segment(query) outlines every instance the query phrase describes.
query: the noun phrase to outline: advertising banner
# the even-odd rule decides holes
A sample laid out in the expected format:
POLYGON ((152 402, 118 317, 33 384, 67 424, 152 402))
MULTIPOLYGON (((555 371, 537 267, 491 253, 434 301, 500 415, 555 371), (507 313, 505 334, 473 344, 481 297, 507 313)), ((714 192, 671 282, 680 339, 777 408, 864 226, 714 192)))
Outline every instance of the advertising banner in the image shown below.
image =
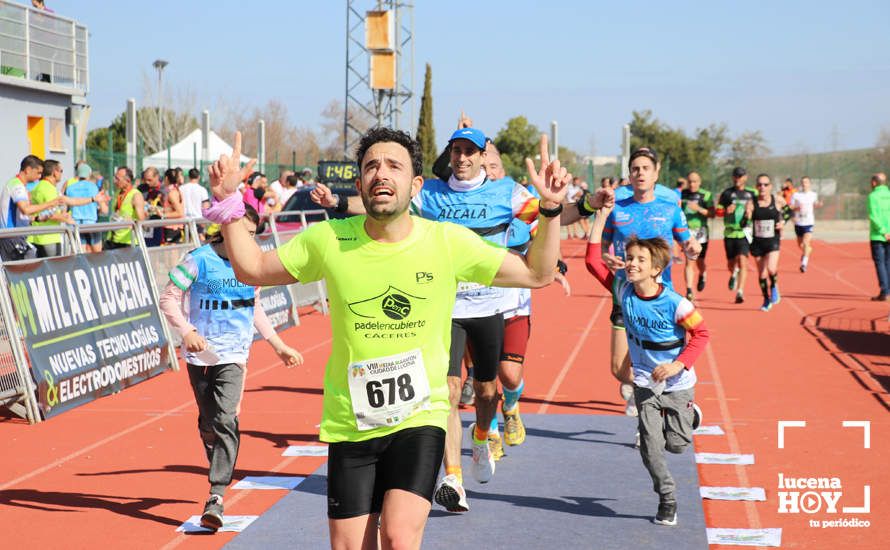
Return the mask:
POLYGON ((26 265, 5 266, 11 294, 38 391, 38 400, 42 412, 47 418, 106 395, 114 393, 159 374, 169 368, 167 340, 161 324, 159 309, 151 292, 150 281, 143 257, 137 249, 123 248, 100 253, 50 259, 26 265))

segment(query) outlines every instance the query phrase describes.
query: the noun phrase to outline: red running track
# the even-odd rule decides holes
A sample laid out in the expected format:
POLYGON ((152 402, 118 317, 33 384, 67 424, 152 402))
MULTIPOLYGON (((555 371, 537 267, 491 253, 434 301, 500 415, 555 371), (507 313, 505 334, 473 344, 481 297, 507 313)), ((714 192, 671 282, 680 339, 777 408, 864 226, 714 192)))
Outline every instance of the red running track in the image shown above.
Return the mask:
MULTIPOLYGON (((709 285, 697 302, 712 332, 712 344, 699 362, 697 400, 706 412, 705 425, 719 424, 725 436, 696 436, 695 447, 699 452, 738 452, 756 455, 752 466, 698 465, 701 485, 765 487, 767 502, 704 501, 708 527, 782 527, 784 548, 888 548, 890 544, 887 462, 890 458, 890 396, 878 381, 890 380, 889 304, 869 302, 876 285, 866 243, 840 245, 818 242, 808 274, 798 273, 795 243, 784 241, 780 280, 784 301, 768 313, 760 312, 756 277, 749 275, 746 304, 734 305, 725 284, 728 276, 719 240, 711 245, 709 285), (855 516, 842 513, 778 513, 778 474, 802 478, 838 477, 843 485, 840 506, 862 506, 864 485, 871 486, 871 511, 854 517, 871 522, 869 528, 810 528, 810 522, 855 516), (808 428, 787 430, 785 449, 776 448, 778 420, 805 420, 808 428), (863 449, 863 429, 841 427, 845 420, 870 421, 870 449, 863 449)), ((11 417, 0 418, 0 436, 5 443, 0 465, 0 530, 6 547, 26 548, 110 546, 132 548, 219 548, 235 534, 183 535, 174 531, 189 516, 200 513, 207 490, 204 455, 196 432, 196 411, 185 372, 168 373, 130 389, 33 426, 11 417)), ((608 370, 609 298, 583 267, 583 242, 564 242, 574 296, 565 297, 556 285, 536 292, 522 410, 541 413, 624 414, 617 387, 608 370)), ((324 459, 280 456, 288 445, 315 442, 320 414, 322 372, 331 345, 327 318, 307 311, 300 325, 282 336, 305 354, 305 367, 286 370, 265 343, 254 345, 241 417, 242 443, 235 479, 250 475, 310 475, 324 459)), ((278 491, 228 491, 226 514, 259 515, 284 494, 278 491)))

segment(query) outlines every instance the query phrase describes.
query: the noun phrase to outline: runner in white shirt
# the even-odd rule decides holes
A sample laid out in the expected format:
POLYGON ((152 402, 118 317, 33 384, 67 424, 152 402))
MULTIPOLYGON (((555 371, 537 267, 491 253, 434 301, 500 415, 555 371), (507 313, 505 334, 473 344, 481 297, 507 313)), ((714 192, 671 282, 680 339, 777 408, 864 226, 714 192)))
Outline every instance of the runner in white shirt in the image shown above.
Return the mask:
POLYGON ((189 178, 188 182, 180 186, 179 190, 181 195, 184 208, 185 216, 189 218, 198 218, 202 217, 201 209, 205 202, 209 207, 209 197, 207 189, 202 186, 198 182, 200 175, 200 171, 195 168, 191 168, 188 174, 189 178))
POLYGON ((794 213, 795 232, 798 244, 802 251, 800 269, 802 273, 806 272, 810 255, 812 251, 812 235, 814 224, 814 209, 822 207, 822 202, 820 201, 816 192, 811 190, 811 179, 805 175, 801 180, 801 188, 792 195, 790 205, 794 213))

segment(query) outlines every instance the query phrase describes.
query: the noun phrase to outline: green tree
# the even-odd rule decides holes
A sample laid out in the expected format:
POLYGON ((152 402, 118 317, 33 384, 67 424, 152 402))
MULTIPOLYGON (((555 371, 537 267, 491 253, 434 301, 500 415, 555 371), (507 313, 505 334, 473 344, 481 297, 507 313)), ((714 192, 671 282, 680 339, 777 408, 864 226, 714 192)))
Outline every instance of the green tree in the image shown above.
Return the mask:
POLYGON ((86 149, 99 150, 104 152, 108 150, 109 129, 112 137, 112 150, 116 153, 125 153, 126 148, 125 125, 125 113, 122 113, 112 121, 108 127, 94 129, 88 132, 86 140, 86 149))
POLYGON ((772 153, 759 129, 758 131, 748 131, 743 133, 729 143, 729 154, 726 161, 733 166, 743 166, 749 164, 752 160, 764 158, 772 153))
MULTIPOLYGON (((558 153, 558 158, 562 166, 563 166, 574 176, 580 177, 582 180, 586 180, 588 176, 588 172, 587 167, 583 160, 582 156, 570 148, 560 145, 558 153)), ((536 151, 538 150, 536 144, 536 151)))
POLYGON ((672 128, 652 116, 651 110, 641 111, 634 111, 630 125, 631 133, 631 150, 644 146, 652 147, 656 150, 663 165, 685 170, 701 169, 714 163, 721 149, 728 144, 728 131, 725 124, 713 124, 705 128, 696 129, 692 136, 687 136, 683 130, 672 128))
POLYGON ((631 150, 644 146, 653 147, 657 153, 661 162, 660 182, 672 188, 676 178, 694 169, 700 172, 707 188, 713 191, 720 187, 722 181, 727 178, 727 164, 720 161, 719 155, 730 143, 728 130, 725 124, 712 124, 705 128, 698 128, 689 136, 681 129, 672 128, 654 117, 651 110, 633 112, 630 125, 631 135, 631 150))
POLYGON ((428 177, 432 176, 432 166, 438 155, 435 140, 435 132, 433 124, 432 83, 431 65, 427 62, 425 73, 425 79, 416 137, 420 145, 424 162, 424 176, 428 177))
POLYGON ((507 174, 518 180, 525 172, 525 165, 524 161, 525 157, 536 158, 540 131, 523 116, 517 116, 508 120, 505 127, 500 130, 493 141, 500 152, 503 164, 507 174))

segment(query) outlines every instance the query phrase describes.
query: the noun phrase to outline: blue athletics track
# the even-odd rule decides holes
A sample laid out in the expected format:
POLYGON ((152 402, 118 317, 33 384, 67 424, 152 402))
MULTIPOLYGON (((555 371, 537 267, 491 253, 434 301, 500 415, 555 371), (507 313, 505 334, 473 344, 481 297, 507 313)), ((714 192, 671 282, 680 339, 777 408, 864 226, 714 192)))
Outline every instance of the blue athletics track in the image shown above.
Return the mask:
MULTIPOLYGON (((798 273, 796 243, 784 240, 779 282, 784 298, 770 313, 761 312, 756 276, 750 271, 743 305, 733 305, 721 242, 711 244, 708 284, 697 303, 712 333, 711 343, 698 362, 697 400, 705 412, 704 426, 719 426, 722 435, 696 435, 687 454, 668 457, 679 486, 679 526, 662 528, 651 523, 658 502, 637 452, 633 449, 634 421, 624 416, 617 385, 609 373, 609 297, 584 268, 582 241, 563 241, 573 293, 569 298, 556 286, 536 291, 522 407, 528 431, 527 443, 507 450, 491 483, 479 486, 466 474, 471 512, 459 517, 434 507, 425 531, 424 548, 476 547, 484 540, 485 548, 708 548, 707 529, 781 529, 781 548, 890 549, 890 340, 887 303, 870 302, 877 285, 866 242, 842 244, 818 241, 807 274, 798 273), (702 500, 699 487, 764 488, 766 501, 702 500), (754 464, 696 464, 694 453, 752 454, 754 464), (806 422, 806 426, 784 428, 781 449, 779 421, 806 422)), ((324 456, 282 456, 289 446, 317 445, 323 369, 331 344, 327 317, 304 310, 301 325, 281 335, 305 355, 305 366, 286 370, 265 342, 253 347, 240 420, 242 443, 234 483, 249 476, 305 477, 294 490, 227 490, 226 515, 259 516, 242 533, 188 534, 176 531, 189 517, 201 513, 207 490, 206 463, 196 430, 196 410, 185 372, 169 373, 33 426, 11 416, 0 416, 0 532, 5 548, 266 548, 326 548, 324 456)), ((750 532, 743 532, 736 542, 750 542, 750 532)))

